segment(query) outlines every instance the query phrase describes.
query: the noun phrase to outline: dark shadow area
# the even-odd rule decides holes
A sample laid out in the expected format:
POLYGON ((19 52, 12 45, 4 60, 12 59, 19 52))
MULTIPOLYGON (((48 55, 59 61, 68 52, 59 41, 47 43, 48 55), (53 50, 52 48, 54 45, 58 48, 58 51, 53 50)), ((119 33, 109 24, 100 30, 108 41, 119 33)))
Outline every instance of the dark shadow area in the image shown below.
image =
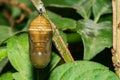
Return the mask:
MULTIPOLYGON (((114 69, 112 61, 112 54, 110 48, 105 48, 102 52, 98 53, 95 57, 90 60, 93 61, 94 61, 104 65, 108 67, 109 67, 110 70, 114 71, 114 69)), ((71 43, 69 44, 69 48, 75 60, 83 60, 83 57, 84 53, 83 55, 84 50, 84 46, 83 46, 82 42, 78 42, 76 43, 71 43)))
POLYGON ((92 59, 91 61, 95 61, 104 65, 110 68, 110 70, 114 71, 114 69, 112 61, 112 54, 110 49, 107 48, 101 52, 92 59))
POLYGON ((10 62, 9 61, 3 69, 1 73, 0 74, 0 75, 5 73, 9 71, 11 72, 15 72, 16 71, 12 66, 10 62))
POLYGON ((69 48, 71 53, 75 60, 83 60, 83 45, 81 41, 74 43, 69 43, 69 48))
POLYGON ((71 18, 77 20, 81 19, 82 17, 77 13, 75 9, 71 8, 65 8, 51 7, 47 7, 45 8, 57 14, 62 16, 63 17, 71 18))
POLYGON ((47 67, 42 69, 38 69, 34 68, 33 70, 33 74, 34 78, 33 76, 34 79, 32 80, 49 80, 47 79, 49 75, 50 68, 49 67, 51 66, 48 65, 47 67))

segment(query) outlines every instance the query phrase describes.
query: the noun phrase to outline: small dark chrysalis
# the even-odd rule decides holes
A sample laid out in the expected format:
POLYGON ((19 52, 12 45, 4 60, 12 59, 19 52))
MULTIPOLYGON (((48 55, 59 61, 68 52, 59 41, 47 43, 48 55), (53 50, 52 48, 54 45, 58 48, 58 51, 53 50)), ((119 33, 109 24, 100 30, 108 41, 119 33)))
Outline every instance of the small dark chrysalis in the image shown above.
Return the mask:
POLYGON ((52 31, 50 23, 42 14, 38 15, 31 23, 29 29, 29 47, 30 59, 33 65, 37 68, 43 68, 47 66, 50 61, 51 56, 51 52, 52 38, 52 31))

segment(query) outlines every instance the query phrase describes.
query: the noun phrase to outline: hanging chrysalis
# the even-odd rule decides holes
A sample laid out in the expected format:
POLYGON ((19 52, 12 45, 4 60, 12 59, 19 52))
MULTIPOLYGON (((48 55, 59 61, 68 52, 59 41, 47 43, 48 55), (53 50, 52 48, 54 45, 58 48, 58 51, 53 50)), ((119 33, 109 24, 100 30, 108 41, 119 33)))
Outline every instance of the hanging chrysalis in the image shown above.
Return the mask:
POLYGON ((40 9, 40 13, 31 23, 29 29, 29 45, 30 59, 33 65, 37 68, 43 68, 47 66, 50 61, 51 56, 51 52, 52 36, 52 31, 51 26, 49 20, 44 17, 43 14, 41 7, 40 9))

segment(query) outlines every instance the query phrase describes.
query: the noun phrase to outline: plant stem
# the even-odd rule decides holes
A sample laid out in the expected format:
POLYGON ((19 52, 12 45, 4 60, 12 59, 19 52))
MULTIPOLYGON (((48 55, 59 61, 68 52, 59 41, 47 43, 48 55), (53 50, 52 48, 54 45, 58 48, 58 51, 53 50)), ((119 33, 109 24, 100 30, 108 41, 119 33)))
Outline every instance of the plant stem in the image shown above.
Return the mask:
POLYGON ((73 57, 72 57, 70 52, 66 45, 59 32, 54 23, 51 22, 52 26, 53 30, 54 28, 54 33, 53 40, 57 48, 60 53, 60 54, 64 60, 66 62, 70 62, 74 61, 73 57))
POLYGON ((120 0, 112 0, 113 14, 113 48, 112 52, 113 54, 112 58, 114 66, 115 66, 115 70, 118 76, 120 77, 120 25, 119 27, 120 23, 120 0))
POLYGON ((36 74, 37 74, 36 78, 38 79, 35 80, 40 80, 40 78, 39 73, 40 75, 39 70, 36 70, 36 74))
POLYGON ((116 4, 115 0, 112 0, 112 4, 113 14, 113 38, 114 36, 113 41, 113 49, 116 50, 116 14, 115 16, 116 12, 116 4))
POLYGON ((25 3, 20 3, 14 0, 0 0, 0 4, 1 3, 9 4, 15 6, 28 13, 28 14, 32 14, 32 12, 25 3))
POLYGON ((118 52, 118 56, 120 61, 120 25, 119 27, 120 21, 120 0, 118 0, 118 7, 117 5, 118 9, 117 14, 118 12, 117 18, 118 16, 117 25, 117 39, 118 37, 117 41, 118 47, 117 46, 118 52))

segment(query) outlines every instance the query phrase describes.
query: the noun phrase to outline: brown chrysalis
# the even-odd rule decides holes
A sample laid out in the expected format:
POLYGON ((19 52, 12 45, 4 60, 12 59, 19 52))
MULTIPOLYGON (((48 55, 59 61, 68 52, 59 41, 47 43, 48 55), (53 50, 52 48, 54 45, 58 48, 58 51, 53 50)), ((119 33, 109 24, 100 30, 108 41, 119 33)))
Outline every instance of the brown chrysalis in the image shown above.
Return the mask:
POLYGON ((29 45, 30 59, 33 65, 37 68, 43 68, 47 66, 50 61, 51 56, 51 52, 52 38, 52 31, 51 26, 49 20, 45 18, 42 14, 39 14, 31 23, 29 29, 29 45))

